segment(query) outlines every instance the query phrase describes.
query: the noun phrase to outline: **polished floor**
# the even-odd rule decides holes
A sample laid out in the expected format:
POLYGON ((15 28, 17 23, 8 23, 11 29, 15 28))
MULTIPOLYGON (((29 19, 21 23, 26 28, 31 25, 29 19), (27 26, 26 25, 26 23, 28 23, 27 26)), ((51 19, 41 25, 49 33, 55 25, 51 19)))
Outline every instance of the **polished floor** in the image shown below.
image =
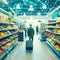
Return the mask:
POLYGON ((33 47, 33 51, 32 52, 30 51, 26 52, 25 45, 27 39, 28 41, 28 38, 25 39, 24 42, 18 42, 18 44, 11 52, 5 59, 6 60, 60 60, 58 58, 52 50, 47 46, 45 42, 40 42, 39 38, 40 37, 36 35, 34 36, 33 47))

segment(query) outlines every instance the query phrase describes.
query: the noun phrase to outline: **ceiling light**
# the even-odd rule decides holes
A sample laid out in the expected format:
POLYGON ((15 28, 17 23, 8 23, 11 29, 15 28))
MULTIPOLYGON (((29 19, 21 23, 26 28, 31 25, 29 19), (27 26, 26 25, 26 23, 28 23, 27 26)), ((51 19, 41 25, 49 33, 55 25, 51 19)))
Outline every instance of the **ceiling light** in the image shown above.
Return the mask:
POLYGON ((5 4, 7 4, 9 3, 5 0, 3 0, 5 4))
POLYGON ((46 9, 46 5, 44 3, 42 8, 45 9, 46 9))
POLYGON ((20 9, 20 4, 17 4, 16 7, 16 9, 20 9))

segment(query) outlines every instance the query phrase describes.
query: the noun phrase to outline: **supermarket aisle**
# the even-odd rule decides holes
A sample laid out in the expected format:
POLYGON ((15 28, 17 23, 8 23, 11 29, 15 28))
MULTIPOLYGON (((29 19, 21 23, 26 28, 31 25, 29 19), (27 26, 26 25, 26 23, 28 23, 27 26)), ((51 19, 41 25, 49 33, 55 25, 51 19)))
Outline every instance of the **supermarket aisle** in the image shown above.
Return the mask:
MULTIPOLYGON (((34 38, 33 47, 33 51, 31 52, 26 52, 25 46, 25 42, 27 41, 22 42, 18 42, 18 46, 16 46, 16 48, 9 54, 5 60, 59 60, 57 57, 46 44, 45 42, 41 42, 38 40, 38 36, 35 36, 34 38)), ((28 38, 27 37, 27 39, 28 39, 28 38)))

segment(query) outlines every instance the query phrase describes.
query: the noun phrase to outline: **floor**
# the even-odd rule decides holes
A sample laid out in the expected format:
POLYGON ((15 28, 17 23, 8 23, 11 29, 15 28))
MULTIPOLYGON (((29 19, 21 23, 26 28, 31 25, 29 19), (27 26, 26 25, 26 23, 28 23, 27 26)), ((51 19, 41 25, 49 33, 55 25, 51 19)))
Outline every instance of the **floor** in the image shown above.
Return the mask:
POLYGON ((18 44, 15 48, 15 50, 14 48, 8 56, 7 56, 5 60, 59 60, 53 51, 47 46, 45 42, 40 42, 39 38, 40 37, 36 35, 34 36, 33 47, 33 51, 32 52, 28 51, 30 52, 26 52, 25 45, 27 39, 28 41, 28 38, 25 39, 24 42, 18 42, 18 44))

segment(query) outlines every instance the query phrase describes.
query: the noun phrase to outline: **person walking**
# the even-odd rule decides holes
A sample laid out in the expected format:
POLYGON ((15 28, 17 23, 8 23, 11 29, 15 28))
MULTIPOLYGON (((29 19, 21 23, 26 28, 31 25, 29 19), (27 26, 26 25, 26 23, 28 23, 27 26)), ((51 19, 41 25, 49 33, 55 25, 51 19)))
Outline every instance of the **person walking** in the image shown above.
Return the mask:
POLYGON ((38 34, 38 26, 36 26, 36 34, 38 34))
POLYGON ((28 34, 29 40, 33 39, 32 40, 33 42, 34 30, 32 27, 32 25, 29 26, 31 27, 29 27, 27 32, 28 34))

